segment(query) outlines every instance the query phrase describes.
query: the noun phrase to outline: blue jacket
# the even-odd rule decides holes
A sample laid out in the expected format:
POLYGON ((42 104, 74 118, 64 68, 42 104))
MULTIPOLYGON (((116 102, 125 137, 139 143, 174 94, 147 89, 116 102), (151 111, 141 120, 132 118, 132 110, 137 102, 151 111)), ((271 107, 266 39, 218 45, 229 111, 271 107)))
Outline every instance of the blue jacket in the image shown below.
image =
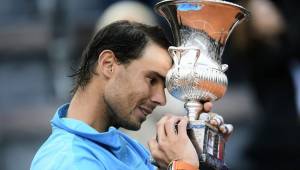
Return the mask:
POLYGON ((156 168, 149 162, 150 155, 148 151, 139 143, 125 134, 113 127, 110 127, 108 131, 103 133, 100 133, 82 121, 66 118, 67 111, 69 105, 65 104, 59 108, 51 122, 52 128, 52 133, 36 154, 31 164, 31 170, 105 170, 151 170, 156 168))

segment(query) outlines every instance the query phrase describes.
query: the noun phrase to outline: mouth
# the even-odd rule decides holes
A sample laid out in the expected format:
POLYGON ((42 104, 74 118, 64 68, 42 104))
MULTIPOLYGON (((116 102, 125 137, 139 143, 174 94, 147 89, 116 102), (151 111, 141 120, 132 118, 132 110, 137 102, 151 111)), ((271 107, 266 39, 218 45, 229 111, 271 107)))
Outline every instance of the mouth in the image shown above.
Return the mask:
POLYGON ((152 113, 153 111, 154 110, 150 108, 145 106, 139 106, 139 109, 142 110, 142 111, 144 114, 146 116, 152 113))

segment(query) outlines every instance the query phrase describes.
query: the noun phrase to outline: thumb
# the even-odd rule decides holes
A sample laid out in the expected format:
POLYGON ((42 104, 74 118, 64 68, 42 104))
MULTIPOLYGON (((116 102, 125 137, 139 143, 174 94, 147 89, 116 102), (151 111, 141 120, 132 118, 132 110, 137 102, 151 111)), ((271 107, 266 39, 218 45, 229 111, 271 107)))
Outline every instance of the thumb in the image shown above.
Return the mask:
POLYGON ((183 117, 183 119, 182 117, 178 124, 178 135, 182 135, 187 136, 187 130, 188 118, 187 117, 183 117))

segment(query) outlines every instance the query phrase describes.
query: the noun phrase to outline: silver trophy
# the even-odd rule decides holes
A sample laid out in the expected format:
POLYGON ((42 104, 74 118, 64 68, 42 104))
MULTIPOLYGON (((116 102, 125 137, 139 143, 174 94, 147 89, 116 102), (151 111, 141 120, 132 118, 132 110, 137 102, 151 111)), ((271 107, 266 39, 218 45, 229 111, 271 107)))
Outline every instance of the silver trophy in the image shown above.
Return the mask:
POLYGON ((165 18, 171 27, 176 46, 170 46, 168 50, 173 60, 174 64, 166 76, 166 86, 170 94, 176 98, 185 102, 184 106, 187 111, 187 115, 189 119, 188 132, 189 136, 193 143, 199 156, 200 162, 215 169, 228 169, 224 161, 225 140, 220 132, 215 128, 206 123, 208 118, 201 116, 202 103, 208 101, 214 101, 220 99, 226 92, 228 82, 227 77, 224 73, 229 66, 221 63, 221 57, 227 40, 233 28, 246 18, 250 14, 247 10, 240 6, 232 3, 220 0, 163 0, 155 5, 156 12, 165 18))

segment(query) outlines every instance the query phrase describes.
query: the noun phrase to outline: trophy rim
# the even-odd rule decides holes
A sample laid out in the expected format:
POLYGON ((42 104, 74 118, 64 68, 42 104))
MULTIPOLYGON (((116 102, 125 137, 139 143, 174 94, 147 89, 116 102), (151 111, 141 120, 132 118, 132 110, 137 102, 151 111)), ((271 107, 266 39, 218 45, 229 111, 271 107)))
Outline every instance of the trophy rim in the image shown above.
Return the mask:
POLYGON ((242 13, 244 14, 244 18, 242 19, 247 19, 250 15, 252 13, 242 6, 231 2, 225 1, 207 0, 163 0, 155 4, 154 9, 157 14, 162 15, 159 10, 160 10, 161 7, 167 4, 172 4, 189 3, 194 3, 205 2, 221 4, 233 7, 239 8, 242 13))

